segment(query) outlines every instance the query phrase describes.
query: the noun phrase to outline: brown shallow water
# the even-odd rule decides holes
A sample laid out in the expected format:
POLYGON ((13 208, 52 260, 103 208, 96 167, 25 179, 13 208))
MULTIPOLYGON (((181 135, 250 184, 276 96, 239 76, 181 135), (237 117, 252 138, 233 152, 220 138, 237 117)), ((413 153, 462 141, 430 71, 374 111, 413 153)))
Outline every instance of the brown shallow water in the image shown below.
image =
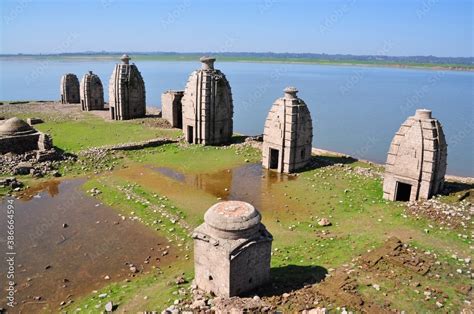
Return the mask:
POLYGON ((253 163, 226 170, 211 173, 197 174, 184 174, 167 167, 150 167, 150 169, 170 178, 183 183, 194 188, 205 192, 223 200, 237 200, 249 202, 261 210, 265 210, 268 205, 268 198, 271 198, 271 186, 276 183, 283 182, 296 179, 296 177, 270 171, 263 169, 260 163, 253 163))
MULTIPOLYGON (((28 190, 21 199, 15 199, 15 253, 15 278, 17 291, 15 297, 17 304, 12 312, 32 313, 45 309, 57 309, 62 301, 75 300, 79 297, 101 288, 113 281, 120 281, 132 276, 126 263, 133 263, 143 272, 149 271, 151 266, 169 262, 173 259, 172 254, 162 257, 162 252, 167 244, 165 239, 158 237, 156 233, 137 222, 129 220, 122 221, 115 210, 99 203, 96 199, 88 196, 81 191, 82 180, 63 181, 53 180, 28 190), (109 275, 110 280, 103 279, 109 275), (62 224, 68 224, 65 229, 62 224), (40 300, 34 299, 41 296, 40 300)), ((6 198, 1 201, 0 236, 2 260, 6 250, 5 238, 6 234, 6 198)), ((0 307, 7 308, 4 289, 7 264, 3 261, 0 266, 0 281, 2 285, 0 307)))

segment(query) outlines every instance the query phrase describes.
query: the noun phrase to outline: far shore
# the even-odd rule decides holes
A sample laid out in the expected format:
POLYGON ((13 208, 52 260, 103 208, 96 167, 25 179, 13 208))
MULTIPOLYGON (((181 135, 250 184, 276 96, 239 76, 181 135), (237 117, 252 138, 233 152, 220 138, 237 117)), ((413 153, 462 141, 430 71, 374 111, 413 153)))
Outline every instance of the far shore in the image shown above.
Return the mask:
MULTIPOLYGON (((343 60, 339 61, 311 58, 253 57, 238 57, 220 56, 216 55, 220 62, 264 63, 275 64, 299 64, 316 65, 339 66, 373 67, 378 68, 412 69, 442 71, 455 71, 474 72, 474 66, 468 66, 460 64, 437 64, 415 63, 392 63, 380 61, 371 61, 363 62, 356 60, 343 60)), ((0 55, 0 60, 27 60, 68 61, 84 62, 89 61, 117 61, 121 56, 112 54, 102 55, 98 54, 82 55, 0 55)), ((188 62, 197 60, 200 55, 171 55, 154 55, 138 54, 132 56, 134 61, 142 62, 155 61, 188 62)))

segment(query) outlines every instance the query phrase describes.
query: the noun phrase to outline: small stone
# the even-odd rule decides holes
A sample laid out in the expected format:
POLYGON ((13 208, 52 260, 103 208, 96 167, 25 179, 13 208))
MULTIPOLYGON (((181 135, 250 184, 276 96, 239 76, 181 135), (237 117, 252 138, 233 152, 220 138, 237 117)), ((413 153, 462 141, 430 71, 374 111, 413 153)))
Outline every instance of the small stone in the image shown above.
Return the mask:
POLYGON ((110 276, 108 275, 107 275, 103 278, 106 280, 110 280, 110 276))
POLYGON ((113 303, 114 302, 110 301, 105 305, 105 311, 108 312, 112 312, 113 308, 113 303))
POLYGON ((106 293, 101 293, 103 294, 99 294, 98 297, 101 298, 105 298, 109 295, 106 293))
POLYGON ((69 225, 67 223, 63 223, 62 227, 65 228, 67 228, 69 225))
POLYGON ((442 308, 443 306, 443 304, 438 301, 437 300, 436 304, 438 308, 442 308))
POLYGON ((323 226, 330 226, 331 224, 331 222, 326 218, 322 218, 318 221, 318 225, 323 226))
POLYGON ((177 285, 183 284, 187 282, 186 279, 182 276, 178 276, 175 281, 177 285))
POLYGON ((377 284, 373 284, 372 286, 375 290, 380 291, 380 286, 377 284))

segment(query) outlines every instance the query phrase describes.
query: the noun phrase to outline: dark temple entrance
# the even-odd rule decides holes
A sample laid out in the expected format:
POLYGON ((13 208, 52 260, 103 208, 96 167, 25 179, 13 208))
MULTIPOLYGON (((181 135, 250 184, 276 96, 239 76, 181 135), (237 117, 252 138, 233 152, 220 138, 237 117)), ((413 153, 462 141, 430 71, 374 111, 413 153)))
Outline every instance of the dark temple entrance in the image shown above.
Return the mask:
POLYGON ((193 143, 193 127, 191 126, 187 126, 187 142, 189 143, 193 143))
POLYGON ((279 151, 280 150, 270 148, 270 161, 269 168, 272 169, 278 169, 279 151))
POLYGON ((404 183, 400 182, 397 182, 396 191, 396 196, 395 200, 398 201, 409 201, 410 199, 412 185, 404 183))

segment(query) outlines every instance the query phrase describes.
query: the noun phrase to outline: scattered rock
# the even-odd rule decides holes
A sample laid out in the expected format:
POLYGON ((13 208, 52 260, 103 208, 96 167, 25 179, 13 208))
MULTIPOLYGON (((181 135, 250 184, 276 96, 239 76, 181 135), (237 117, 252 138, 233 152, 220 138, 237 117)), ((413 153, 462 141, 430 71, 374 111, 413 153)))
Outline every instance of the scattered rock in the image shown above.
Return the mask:
POLYGON ((110 302, 106 303, 105 307, 105 311, 108 312, 112 312, 113 310, 113 303, 112 301, 108 301, 110 302))
POLYGON ((318 225, 321 226, 330 226, 331 224, 331 222, 326 218, 322 218, 318 221, 318 225))

